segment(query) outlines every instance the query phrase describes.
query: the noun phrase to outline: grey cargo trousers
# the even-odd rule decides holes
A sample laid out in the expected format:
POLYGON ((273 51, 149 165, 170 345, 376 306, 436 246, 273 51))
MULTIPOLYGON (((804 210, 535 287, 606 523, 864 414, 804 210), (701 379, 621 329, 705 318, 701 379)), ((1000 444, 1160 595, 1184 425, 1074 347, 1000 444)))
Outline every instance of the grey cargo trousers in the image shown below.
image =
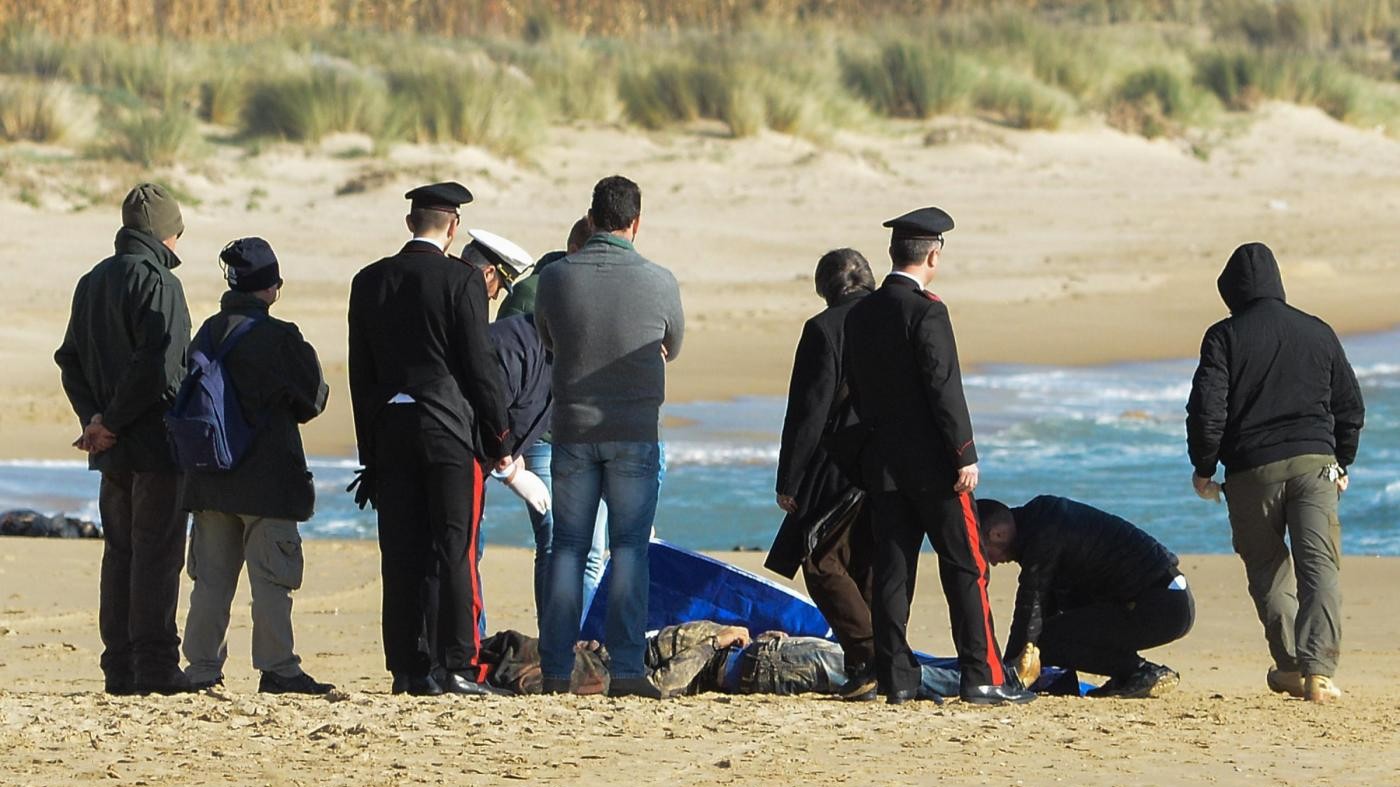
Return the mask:
POLYGON ((1323 455, 1304 455, 1228 475, 1225 485, 1234 549, 1245 565, 1249 589, 1277 669, 1333 677, 1339 660, 1341 620, 1339 492, 1335 478, 1335 458, 1323 455))

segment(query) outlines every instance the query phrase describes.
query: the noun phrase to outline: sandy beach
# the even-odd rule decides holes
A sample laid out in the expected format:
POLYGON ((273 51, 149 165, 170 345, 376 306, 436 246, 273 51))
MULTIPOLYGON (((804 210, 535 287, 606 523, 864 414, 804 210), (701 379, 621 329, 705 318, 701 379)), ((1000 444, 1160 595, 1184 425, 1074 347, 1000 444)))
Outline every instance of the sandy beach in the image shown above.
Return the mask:
MULTIPOLYGON (((275 314, 296 322, 319 351, 332 389, 330 409, 304 431, 311 454, 353 457, 346 373, 345 301, 353 272, 404 243, 402 192, 425 181, 459 179, 477 194, 462 223, 508 236, 536 255, 560 246, 598 178, 618 171, 639 181, 645 194, 639 250, 677 273, 689 321, 684 351, 669 372, 672 401, 784 394, 801 321, 820 309, 810 272, 823 251, 849 244, 886 271, 884 219, 932 203, 955 216, 936 289, 951 306, 964 366, 996 362, 1075 364, 1192 356, 1206 326, 1225 315, 1214 280, 1235 245, 1261 239, 1277 251, 1291 302, 1350 334, 1395 326, 1400 295, 1400 146, 1380 132, 1341 125, 1317 110, 1276 104, 1216 132, 1204 157, 1178 141, 1147 141, 1086 120, 1057 133, 1018 132, 971 119, 949 119, 864 134, 843 131, 825 145, 772 134, 730 141, 706 126, 654 134, 608 127, 555 128, 529 162, 502 160, 475 149, 401 146, 376 159, 363 138, 339 135, 314 148, 271 144, 255 156, 229 146, 197 164, 155 173, 185 196, 182 277, 196 324, 214 311, 223 288, 216 253, 231 238, 262 234, 279 251, 287 284, 275 314)), ((329 700, 261 698, 250 663, 246 586, 236 604, 225 690, 172 698, 111 698, 102 694, 97 625, 99 543, 6 538, 0 546, 0 784, 483 784, 511 782, 581 784, 1400 784, 1400 621, 1390 602, 1400 558, 1346 558, 1342 703, 1320 708, 1268 693, 1263 679, 1270 660, 1235 557, 1184 557, 1200 615, 1192 635, 1152 655, 1183 673, 1179 691, 1157 702, 1046 699, 1010 710, 924 703, 899 708, 825 700, 701 696, 657 704, 596 698, 413 699, 390 696, 380 648, 378 554, 372 541, 307 541, 307 578, 295 606, 299 648, 309 672, 346 690, 329 700)), ((124 191, 150 173, 16 144, 0 184, 0 314, 0 459, 80 459, 68 445, 78 432, 53 365, 76 279, 110 251, 124 191)), ((528 552, 492 547, 483 562, 490 627, 534 631, 528 552)), ((934 562, 925 559, 911 630, 916 648, 952 653, 934 562)), ((1004 637, 1016 574, 1006 566, 994 571, 993 598, 1004 637)), ((735 552, 720 557, 758 571, 762 555, 735 552)))
MULTIPOLYGON (((428 180, 459 179, 476 193, 463 224, 505 234, 536 255, 560 246, 599 177, 620 171, 640 182, 645 197, 639 249, 678 274, 688 317, 686 347, 669 374, 671 400, 784 393, 800 323, 823 306, 812 291, 811 272, 820 253, 845 244, 864 251, 879 275, 887 269, 885 219, 919 205, 939 204, 956 218, 936 288, 951 306, 964 365, 1003 361, 1077 364, 1193 355, 1205 327, 1225 314, 1213 283, 1230 251, 1243 241, 1264 240, 1278 253, 1292 303, 1326 317, 1342 333, 1394 326, 1400 271, 1397 264, 1400 146, 1381 133, 1343 125, 1314 110, 1279 104, 1223 129, 1204 160, 1178 141, 1146 140, 1087 122, 1060 132, 1017 132, 976 120, 950 119, 868 135, 842 132, 827 146, 769 133, 742 140, 721 139, 707 127, 653 134, 602 127, 556 128, 530 162, 503 161, 473 148, 394 147, 385 159, 365 157, 369 142, 353 136, 334 137, 316 149, 274 145, 252 158, 228 149, 197 165, 156 173, 187 195, 180 270, 196 324, 214 311, 223 290, 216 253, 230 239, 255 233, 269 239, 282 259, 287 286, 276 313, 297 323, 320 352, 332 389, 330 410, 307 429, 309 451, 341 457, 354 451, 345 380, 345 307, 350 279, 357 269, 403 244, 404 190, 428 180)), ((0 224, 9 229, 1 256, 0 363, 0 458, 77 458, 67 446, 77 432, 53 363, 76 279, 110 251, 121 195, 144 174, 128 166, 52 161, 51 151, 36 149, 9 159, 0 200, 0 224)))
MULTIPOLYGON (((570 784, 1207 784, 1394 784, 1400 763, 1400 711, 1392 693, 1400 678, 1400 620, 1390 610, 1395 558, 1349 558, 1344 563, 1344 655, 1337 682, 1348 692, 1340 703, 1320 707, 1268 693, 1262 680, 1269 661, 1236 558, 1184 557, 1183 567, 1197 593, 1199 618, 1191 635, 1150 655, 1178 669, 1184 678, 1176 694, 1150 701, 1043 698, 1027 706, 987 709, 955 703, 891 707, 811 697, 772 698, 705 695, 660 703, 602 698, 404 698, 389 695, 378 636, 379 589, 376 548, 371 542, 308 541, 306 583, 295 599, 298 647, 308 671, 347 690, 329 700, 273 698, 256 695, 256 673, 250 668, 246 583, 235 603, 225 690, 172 698, 111 698, 102 694, 96 614, 99 543, 5 538, 0 563, 0 784, 53 785, 85 783, 334 785, 551 783, 570 784)), ((483 567, 491 628, 533 629, 528 551, 502 548, 488 551, 483 567)), ((938 653, 951 652, 947 620, 931 560, 924 560, 911 628, 913 645, 938 653)), ((1004 634, 1016 578, 1013 567, 993 571, 993 601, 1004 634)), ((761 555, 725 553, 716 556, 758 571, 761 555)))

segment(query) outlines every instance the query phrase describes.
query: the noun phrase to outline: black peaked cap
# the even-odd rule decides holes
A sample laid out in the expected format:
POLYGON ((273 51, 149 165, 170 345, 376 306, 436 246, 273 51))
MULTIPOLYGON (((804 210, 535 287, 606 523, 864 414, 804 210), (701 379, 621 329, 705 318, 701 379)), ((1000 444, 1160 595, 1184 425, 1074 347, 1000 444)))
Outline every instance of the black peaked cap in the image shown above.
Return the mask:
POLYGON ((450 181, 417 187, 405 193, 405 198, 411 200, 413 209, 430 209, 454 213, 461 205, 473 202, 473 196, 467 188, 459 183, 450 181))
POLYGON ((882 226, 891 228, 893 238, 939 238, 944 233, 954 228, 954 221, 948 213, 937 207, 924 207, 884 222, 882 226))

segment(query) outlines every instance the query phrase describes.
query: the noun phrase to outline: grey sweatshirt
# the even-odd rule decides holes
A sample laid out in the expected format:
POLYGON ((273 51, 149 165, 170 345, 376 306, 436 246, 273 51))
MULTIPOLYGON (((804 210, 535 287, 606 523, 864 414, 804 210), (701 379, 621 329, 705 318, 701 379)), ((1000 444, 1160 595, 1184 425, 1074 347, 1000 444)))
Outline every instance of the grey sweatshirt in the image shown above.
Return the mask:
POLYGON ((555 443, 654 442, 659 438, 660 407, 665 395, 665 362, 679 356, 684 330, 684 319, 678 284, 671 272, 639 255, 628 241, 609 234, 599 234, 590 239, 583 248, 541 271, 536 307, 536 324, 542 341, 554 354, 552 372, 555 401, 552 428, 555 443))

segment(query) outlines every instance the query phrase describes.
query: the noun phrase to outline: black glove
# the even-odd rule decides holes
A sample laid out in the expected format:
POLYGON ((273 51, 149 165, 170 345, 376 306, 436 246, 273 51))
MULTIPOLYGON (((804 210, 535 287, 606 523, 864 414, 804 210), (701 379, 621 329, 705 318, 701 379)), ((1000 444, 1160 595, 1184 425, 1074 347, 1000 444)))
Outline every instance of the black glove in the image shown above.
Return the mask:
POLYGON ((359 509, 363 510, 368 504, 371 508, 375 508, 375 496, 376 492, 375 475, 373 469, 368 466, 356 471, 355 477, 345 490, 354 493, 354 501, 359 509))

